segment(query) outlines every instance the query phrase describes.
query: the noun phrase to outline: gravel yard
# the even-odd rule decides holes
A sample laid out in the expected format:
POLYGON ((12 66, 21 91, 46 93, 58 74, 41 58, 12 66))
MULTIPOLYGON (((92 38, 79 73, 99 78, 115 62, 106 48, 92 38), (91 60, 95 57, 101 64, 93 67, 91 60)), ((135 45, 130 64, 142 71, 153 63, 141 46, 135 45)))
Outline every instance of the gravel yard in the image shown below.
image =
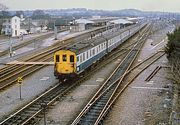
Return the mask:
POLYGON ((167 69, 162 68, 153 78, 150 82, 146 82, 145 80, 152 71, 158 66, 162 64, 161 62, 165 61, 166 57, 164 55, 164 57, 160 59, 146 70, 138 77, 135 80, 124 92, 120 98, 119 98, 109 114, 107 118, 104 123, 105 125, 109 125, 113 123, 113 125, 153 125, 163 123, 167 124, 169 119, 170 111, 171 106, 169 102, 167 101, 171 101, 171 99, 169 100, 169 94, 171 91, 169 87, 166 86, 168 86, 170 82, 166 79, 165 73, 167 73, 167 69))
MULTIPOLYGON (((117 125, 168 125, 169 123, 170 116, 171 112, 173 94, 172 96, 172 82, 167 79, 169 73, 168 68, 161 68, 157 74, 150 80, 152 81, 146 82, 145 80, 157 66, 168 66, 168 61, 166 57, 167 56, 164 56, 158 60, 157 61, 138 76, 129 86, 119 98, 116 103, 113 107, 111 111, 108 115, 104 121, 104 125, 117 125)), ((168 27, 163 30, 164 31, 159 31, 155 34, 150 37, 149 38, 144 45, 143 49, 142 49, 136 62, 137 64, 137 61, 141 61, 156 52, 161 48, 165 46, 167 39, 165 36, 167 31, 172 29, 174 27, 168 27)), ((131 79, 131 75, 127 78, 131 79)), ((128 79, 124 80, 128 82, 128 79)))

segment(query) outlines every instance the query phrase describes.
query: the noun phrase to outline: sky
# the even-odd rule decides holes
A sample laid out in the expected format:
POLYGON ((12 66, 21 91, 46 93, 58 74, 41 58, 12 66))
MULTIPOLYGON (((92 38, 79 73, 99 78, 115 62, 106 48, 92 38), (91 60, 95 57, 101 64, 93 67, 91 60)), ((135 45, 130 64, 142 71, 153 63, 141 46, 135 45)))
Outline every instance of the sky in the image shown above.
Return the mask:
POLYGON ((130 9, 137 9, 149 11, 157 11, 176 12, 180 12, 180 0, 0 0, 0 4, 1 3, 7 6, 11 10, 22 10, 41 9, 56 9, 75 8, 81 8, 96 9, 111 10, 130 9))

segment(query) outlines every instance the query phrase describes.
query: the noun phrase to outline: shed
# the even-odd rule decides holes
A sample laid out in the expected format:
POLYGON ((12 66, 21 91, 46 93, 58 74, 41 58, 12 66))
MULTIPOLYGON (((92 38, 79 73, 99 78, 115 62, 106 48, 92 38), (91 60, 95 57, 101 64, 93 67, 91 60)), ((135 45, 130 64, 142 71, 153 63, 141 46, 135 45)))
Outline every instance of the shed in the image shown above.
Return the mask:
POLYGON ((79 19, 75 20, 75 25, 73 26, 71 26, 71 31, 82 31, 88 29, 93 23, 94 25, 94 22, 86 19, 79 19))

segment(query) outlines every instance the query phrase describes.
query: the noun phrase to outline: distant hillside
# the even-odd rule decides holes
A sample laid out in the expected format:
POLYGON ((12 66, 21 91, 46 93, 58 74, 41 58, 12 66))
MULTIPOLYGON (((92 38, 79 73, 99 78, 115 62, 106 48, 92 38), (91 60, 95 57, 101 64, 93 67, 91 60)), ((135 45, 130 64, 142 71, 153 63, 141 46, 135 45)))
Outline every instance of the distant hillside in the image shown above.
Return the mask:
POLYGON ((122 9, 124 10, 119 10, 115 12, 118 13, 119 13, 123 15, 129 15, 136 16, 144 14, 142 13, 144 12, 136 9, 122 9))
MULTIPOLYGON (((176 13, 160 12, 143 11, 135 9, 127 9, 111 11, 103 10, 95 10, 83 8, 73 8, 71 9, 58 9, 44 10, 45 13, 53 16, 66 16, 83 17, 89 17, 94 15, 105 16, 127 16, 131 17, 138 16, 152 16, 156 17, 159 16, 157 17, 164 16, 171 16, 169 15, 180 18, 180 13, 176 13)), ((27 10, 29 11, 24 11, 25 16, 32 16, 32 15, 34 11, 32 10, 33 11, 27 10)), ((14 15, 16 11, 10 11, 12 15, 14 15)))

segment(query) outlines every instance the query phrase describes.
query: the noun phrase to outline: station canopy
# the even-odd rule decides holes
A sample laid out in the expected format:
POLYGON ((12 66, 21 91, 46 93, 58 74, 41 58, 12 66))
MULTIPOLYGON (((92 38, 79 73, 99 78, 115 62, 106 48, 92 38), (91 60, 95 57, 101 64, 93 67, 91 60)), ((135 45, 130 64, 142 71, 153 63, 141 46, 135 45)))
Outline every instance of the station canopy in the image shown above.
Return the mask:
POLYGON ((78 24, 93 24, 94 22, 95 21, 91 21, 86 19, 78 19, 74 21, 78 24))
POLYGON ((134 23, 125 19, 116 19, 118 20, 114 20, 110 21, 110 23, 119 24, 132 24, 134 23))
POLYGON ((130 17, 126 17, 127 20, 129 21, 138 20, 138 18, 134 17, 135 18, 130 17))
POLYGON ((133 17, 127 17, 126 19, 130 21, 136 20, 140 20, 145 18, 143 17, 137 17, 131 18, 133 17))

